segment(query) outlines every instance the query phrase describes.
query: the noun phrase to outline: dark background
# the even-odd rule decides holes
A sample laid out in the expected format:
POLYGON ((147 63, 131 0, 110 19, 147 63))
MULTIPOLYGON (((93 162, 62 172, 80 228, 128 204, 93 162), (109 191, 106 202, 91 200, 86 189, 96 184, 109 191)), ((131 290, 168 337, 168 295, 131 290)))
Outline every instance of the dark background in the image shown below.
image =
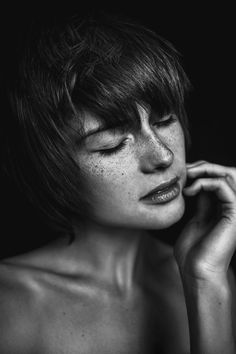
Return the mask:
MULTIPOLYGON (((51 2, 46 3, 16 4, 10 3, 1 8, 0 20, 1 48, 1 83, 8 78, 16 61, 21 46, 21 42, 29 28, 28 23, 33 20, 42 21, 58 16, 62 16, 99 9, 128 16, 153 29, 158 33, 172 42, 183 55, 182 62, 194 88, 187 104, 187 108, 190 121, 190 129, 192 137, 192 148, 189 161, 202 159, 225 165, 236 166, 235 139, 235 58, 234 53, 235 41, 234 34, 233 7, 226 3, 205 7, 207 6, 197 2, 188 2, 188 5, 183 2, 150 2, 144 1, 134 4, 128 2, 102 3, 95 3, 86 0, 86 5, 78 1, 74 3, 66 1, 55 4, 51 2)), ((47 235, 51 232, 34 209, 12 183, 9 179, 1 174, 0 185, 1 207, 1 227, 0 257, 11 255, 24 251, 47 240, 47 235)), ((4 84, 1 88, 1 142, 4 135, 4 122, 10 118, 4 92, 4 84)))

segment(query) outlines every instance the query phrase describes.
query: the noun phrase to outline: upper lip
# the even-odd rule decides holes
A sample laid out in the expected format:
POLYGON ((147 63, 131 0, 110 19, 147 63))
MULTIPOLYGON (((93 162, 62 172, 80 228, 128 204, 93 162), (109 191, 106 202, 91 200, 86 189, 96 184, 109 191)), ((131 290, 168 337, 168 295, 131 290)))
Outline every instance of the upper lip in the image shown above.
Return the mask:
POLYGON ((176 183, 179 179, 178 175, 177 177, 175 177, 168 181, 164 182, 160 184, 149 192, 147 193, 149 194, 144 195, 141 199, 149 197, 149 196, 158 191, 160 191, 176 183))

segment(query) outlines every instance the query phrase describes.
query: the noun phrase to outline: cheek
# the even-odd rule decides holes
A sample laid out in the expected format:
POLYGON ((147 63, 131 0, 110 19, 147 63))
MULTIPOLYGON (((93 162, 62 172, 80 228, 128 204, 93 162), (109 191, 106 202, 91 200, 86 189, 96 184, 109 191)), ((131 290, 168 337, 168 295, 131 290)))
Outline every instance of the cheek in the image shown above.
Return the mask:
MULTIPOLYGON (((80 160, 80 166, 83 172, 85 179, 88 184, 92 189, 95 195, 101 195, 101 192, 112 192, 113 194, 121 189, 125 186, 127 178, 128 170, 128 163, 124 163, 119 160, 101 158, 97 157, 97 158, 92 157, 88 158, 84 162, 80 160)), ((108 193, 104 193, 103 195, 108 195, 108 193)))
POLYGON ((185 157, 185 139, 183 130, 180 124, 176 125, 178 126, 173 127, 167 139, 168 140, 167 142, 172 151, 176 156, 177 157, 182 158, 180 157, 185 157))
POLYGON ((128 166, 124 165, 124 163, 112 161, 113 162, 108 162, 108 159, 102 159, 102 161, 97 161, 89 172, 87 177, 88 185, 92 187, 91 197, 91 201, 94 208, 93 210, 96 218, 111 218, 119 216, 122 210, 126 210, 127 206, 130 205, 131 200, 133 195, 135 195, 135 190, 130 190, 135 187, 130 184, 130 170, 128 170, 128 166))

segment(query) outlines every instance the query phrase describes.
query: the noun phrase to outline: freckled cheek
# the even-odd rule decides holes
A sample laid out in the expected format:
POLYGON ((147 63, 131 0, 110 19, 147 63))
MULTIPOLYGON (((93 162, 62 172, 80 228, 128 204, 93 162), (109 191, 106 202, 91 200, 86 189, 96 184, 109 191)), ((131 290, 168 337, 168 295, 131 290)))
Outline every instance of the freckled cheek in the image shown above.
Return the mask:
POLYGON ((119 189, 120 187, 125 185, 127 177, 127 169, 125 166, 121 166, 121 161, 109 161, 109 159, 96 159, 96 161, 92 160, 87 160, 85 164, 80 164, 87 182, 92 185, 94 189, 98 192, 104 190, 110 190, 119 189))
POLYGON ((175 156, 180 158, 183 157, 184 159, 185 155, 185 143, 184 134, 182 129, 181 126, 179 126, 171 132, 168 137, 166 142, 171 150, 173 152, 175 156))

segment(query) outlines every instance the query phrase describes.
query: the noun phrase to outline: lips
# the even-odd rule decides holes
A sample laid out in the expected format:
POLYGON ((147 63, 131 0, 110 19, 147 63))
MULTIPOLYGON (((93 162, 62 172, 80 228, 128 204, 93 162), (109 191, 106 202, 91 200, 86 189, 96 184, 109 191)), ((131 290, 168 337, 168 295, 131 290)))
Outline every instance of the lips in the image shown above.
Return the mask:
POLYGON ((141 200, 144 199, 149 198, 152 194, 163 191, 173 185, 176 184, 179 179, 179 177, 176 177, 166 182, 164 182, 162 183, 152 190, 147 194, 141 198, 141 200))

